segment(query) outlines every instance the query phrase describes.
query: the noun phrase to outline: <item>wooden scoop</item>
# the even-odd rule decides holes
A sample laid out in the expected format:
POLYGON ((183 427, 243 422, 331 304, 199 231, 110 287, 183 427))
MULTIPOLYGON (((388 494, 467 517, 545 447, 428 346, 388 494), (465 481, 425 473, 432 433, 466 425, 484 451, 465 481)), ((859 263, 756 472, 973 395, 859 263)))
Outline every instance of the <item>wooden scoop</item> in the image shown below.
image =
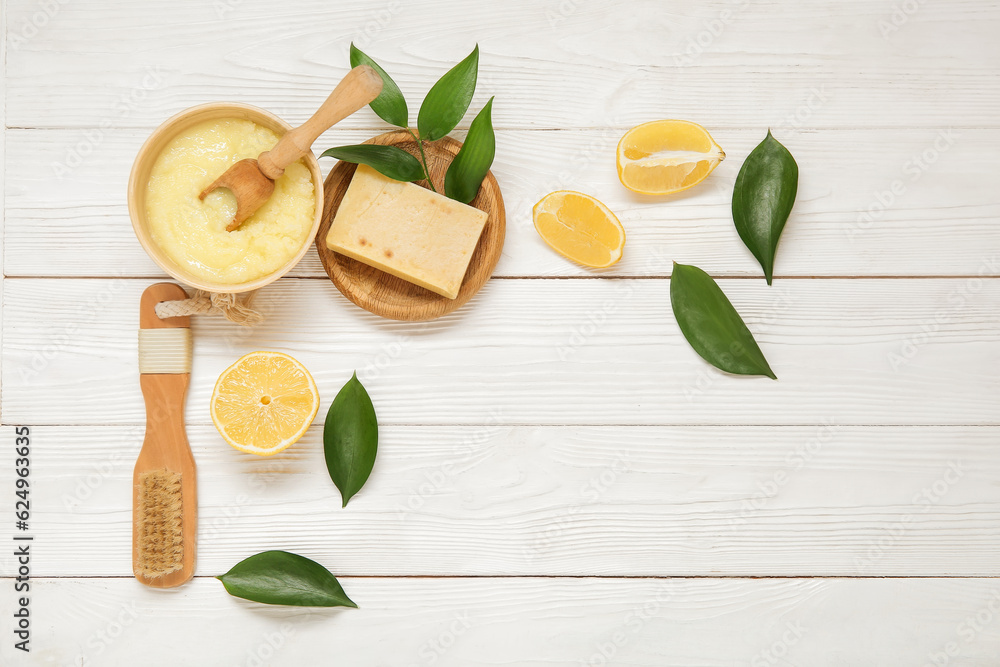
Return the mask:
POLYGON ((312 143, 325 131, 333 125, 368 104, 380 94, 383 80, 374 69, 365 64, 352 69, 344 78, 320 107, 304 124, 286 133, 271 150, 260 154, 257 159, 248 158, 237 162, 200 193, 199 198, 203 200, 212 191, 221 187, 230 189, 237 199, 237 209, 234 219, 227 227, 227 231, 234 231, 266 202, 273 192, 275 180, 281 176, 287 166, 304 156, 311 148, 312 143))

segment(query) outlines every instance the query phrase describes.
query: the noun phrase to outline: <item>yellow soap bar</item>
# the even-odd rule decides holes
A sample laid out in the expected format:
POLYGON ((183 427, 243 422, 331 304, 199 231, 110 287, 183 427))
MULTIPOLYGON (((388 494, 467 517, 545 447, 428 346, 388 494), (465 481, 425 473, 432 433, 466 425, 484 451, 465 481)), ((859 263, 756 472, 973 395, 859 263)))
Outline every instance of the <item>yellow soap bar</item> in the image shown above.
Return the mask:
POLYGON ((416 185, 393 180, 364 165, 359 165, 331 225, 326 241, 328 248, 451 299, 457 298, 468 265, 488 217, 487 213, 416 185))

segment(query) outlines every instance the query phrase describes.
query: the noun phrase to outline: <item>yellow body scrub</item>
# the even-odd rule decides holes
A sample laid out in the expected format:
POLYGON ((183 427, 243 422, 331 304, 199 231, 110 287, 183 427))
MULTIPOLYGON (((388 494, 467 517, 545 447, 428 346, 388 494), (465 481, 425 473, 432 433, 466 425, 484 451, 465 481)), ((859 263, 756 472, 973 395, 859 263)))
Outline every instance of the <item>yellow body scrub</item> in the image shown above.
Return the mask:
POLYGON ((152 239, 170 258, 193 275, 209 281, 230 284, 245 283, 270 274, 284 266, 306 243, 315 216, 315 194, 310 171, 301 160, 288 166, 283 175, 276 180, 274 192, 268 201, 235 231, 225 231, 235 214, 236 200, 226 188, 213 191, 202 202, 198 197, 201 191, 239 160, 256 157, 274 146, 280 138, 274 132, 249 120, 223 119, 203 122, 180 133, 162 151, 152 168, 146 191, 146 215, 152 239))

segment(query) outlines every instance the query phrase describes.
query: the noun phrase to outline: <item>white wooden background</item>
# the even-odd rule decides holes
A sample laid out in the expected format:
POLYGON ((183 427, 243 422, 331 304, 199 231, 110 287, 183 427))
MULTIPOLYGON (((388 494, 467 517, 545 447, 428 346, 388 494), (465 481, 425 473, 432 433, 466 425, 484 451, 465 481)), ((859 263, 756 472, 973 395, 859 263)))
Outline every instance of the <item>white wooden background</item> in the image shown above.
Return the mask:
MULTIPOLYGON (((3 265, 0 496, 0 665, 696 666, 1000 665, 1000 172, 1000 4, 981 0, 644 1, 573 0, 478 2, 183 0, 3 0, 3 265), (130 478, 144 427, 136 364, 137 304, 143 287, 163 277, 133 238, 124 200, 128 170, 143 139, 164 118, 191 105, 220 99, 253 103, 301 123, 345 72, 352 39, 394 74, 415 111, 428 86, 478 41, 483 54, 475 109, 495 93, 496 167, 509 215, 506 248, 494 279, 465 309, 426 326, 380 320, 348 303, 327 280, 313 251, 289 277, 261 292, 268 323, 253 331, 198 317, 188 428, 201 476, 198 578, 176 591, 149 591, 130 578, 130 478), (326 407, 355 368, 373 396, 384 431, 372 480, 345 510, 323 467, 320 419, 301 443, 275 459, 254 459, 226 446, 210 424, 206 402, 217 374, 242 353, 260 348, 290 352, 314 371, 326 407), (683 340, 669 310, 670 261, 695 263, 714 275, 753 329, 780 381, 723 376, 702 362, 683 340), (730 156, 703 186, 669 200, 633 197, 615 179, 614 146, 626 128, 668 116, 693 120, 708 127, 730 156), (769 126, 795 156, 802 173, 798 199, 784 236, 771 289, 733 229, 728 204, 737 169, 769 126), (336 573, 361 610, 278 609, 230 598, 212 576, 264 549, 286 549, 315 558, 336 573), (629 232, 624 261, 601 273, 571 265, 545 247, 530 226, 530 206, 547 191, 566 188, 593 193, 617 212, 629 232), (13 425, 32 429, 32 653, 13 651, 13 425)), ((358 142, 385 128, 367 109, 324 136, 318 147, 358 142)))

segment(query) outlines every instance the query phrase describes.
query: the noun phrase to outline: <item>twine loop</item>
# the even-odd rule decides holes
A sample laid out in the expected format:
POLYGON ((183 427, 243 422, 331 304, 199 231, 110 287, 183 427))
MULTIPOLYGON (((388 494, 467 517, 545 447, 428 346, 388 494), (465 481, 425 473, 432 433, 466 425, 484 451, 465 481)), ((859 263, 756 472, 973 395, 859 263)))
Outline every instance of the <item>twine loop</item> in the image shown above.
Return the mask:
POLYGON ((263 315, 251 306, 256 295, 256 291, 236 294, 232 293, 219 293, 197 290, 188 299, 161 302, 155 306, 156 315, 162 319, 172 317, 202 314, 221 316, 238 325, 250 327, 262 323, 264 319, 263 315))

